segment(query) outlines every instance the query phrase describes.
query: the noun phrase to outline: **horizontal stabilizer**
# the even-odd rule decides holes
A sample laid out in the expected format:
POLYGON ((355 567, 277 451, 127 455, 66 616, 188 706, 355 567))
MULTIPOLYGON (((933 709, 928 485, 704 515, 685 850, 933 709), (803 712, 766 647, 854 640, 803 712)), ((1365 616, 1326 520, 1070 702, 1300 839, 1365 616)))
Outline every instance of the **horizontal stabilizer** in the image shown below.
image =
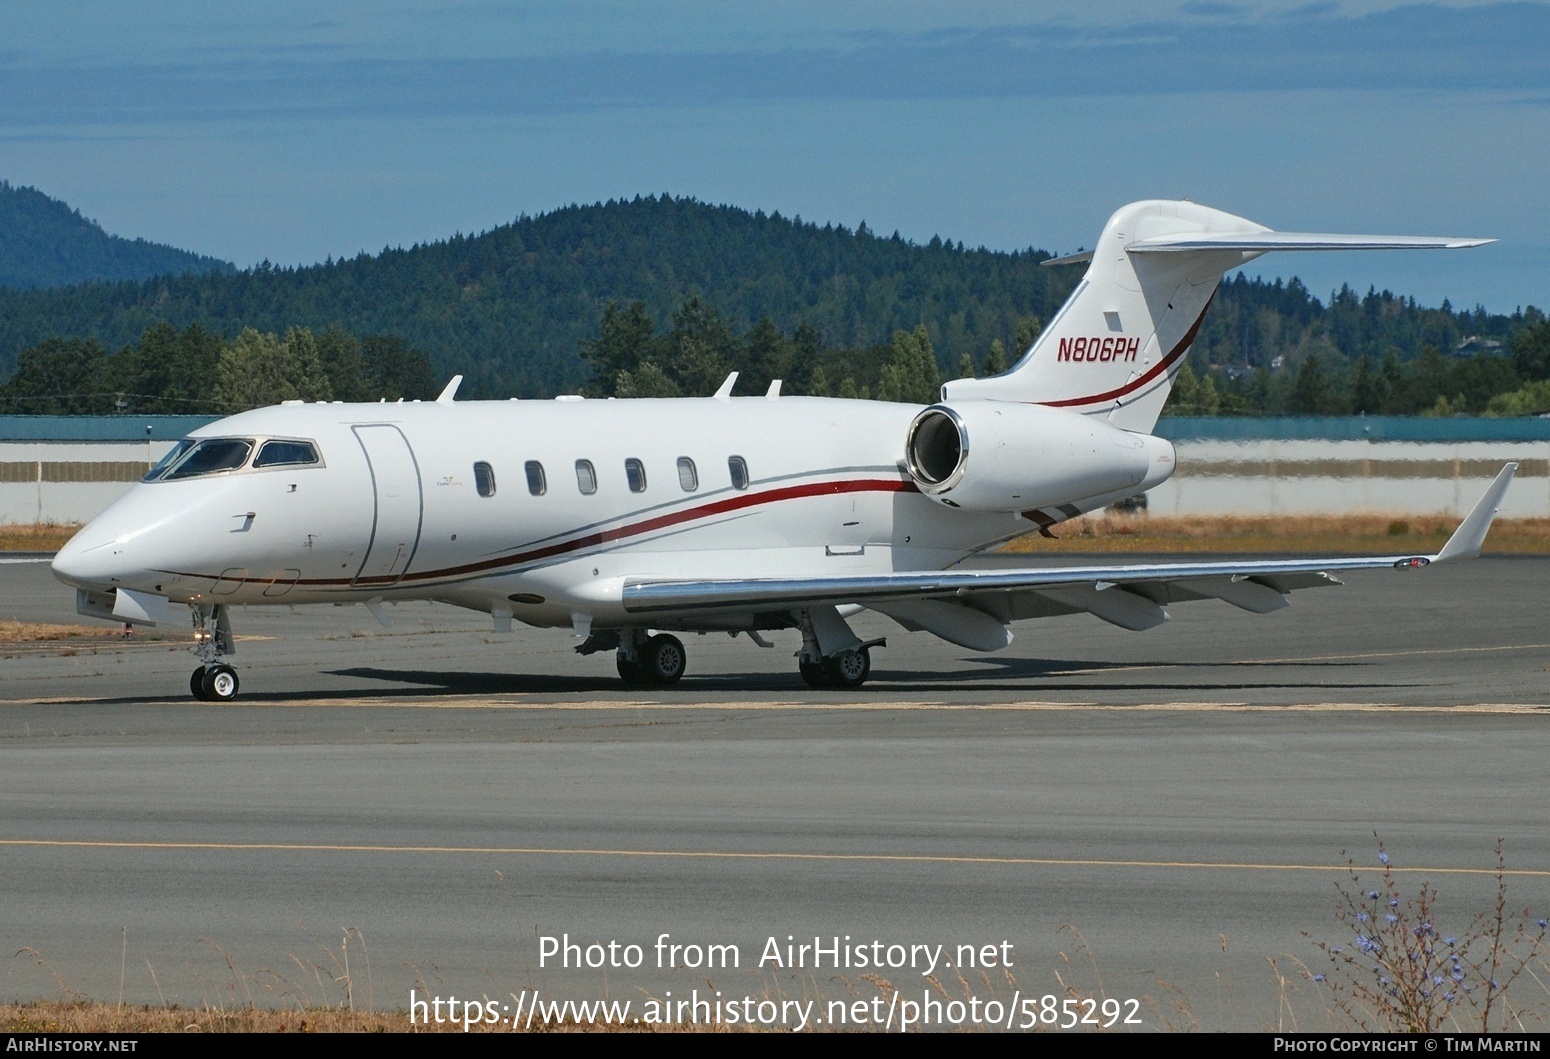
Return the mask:
POLYGON ((1220 233, 1180 233, 1135 241, 1125 247, 1129 252, 1156 253, 1227 250, 1254 252, 1285 251, 1447 249, 1474 247, 1497 241, 1483 238, 1427 237, 1331 234, 1264 231, 1255 233, 1230 232, 1220 233))

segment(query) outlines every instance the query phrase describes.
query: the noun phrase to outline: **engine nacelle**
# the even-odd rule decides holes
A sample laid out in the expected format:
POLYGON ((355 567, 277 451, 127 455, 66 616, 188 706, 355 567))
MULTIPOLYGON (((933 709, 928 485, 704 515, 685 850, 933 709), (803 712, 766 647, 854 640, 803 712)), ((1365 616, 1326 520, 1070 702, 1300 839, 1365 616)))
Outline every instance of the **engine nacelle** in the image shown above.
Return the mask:
POLYGON ((947 505, 982 512, 1019 512, 1041 507, 1075 503, 1112 494, 1126 495, 1152 488, 1173 474, 1174 447, 1164 439, 1117 429, 1098 419, 1040 405, 984 400, 932 405, 916 415, 905 440, 908 469, 922 493, 947 505))

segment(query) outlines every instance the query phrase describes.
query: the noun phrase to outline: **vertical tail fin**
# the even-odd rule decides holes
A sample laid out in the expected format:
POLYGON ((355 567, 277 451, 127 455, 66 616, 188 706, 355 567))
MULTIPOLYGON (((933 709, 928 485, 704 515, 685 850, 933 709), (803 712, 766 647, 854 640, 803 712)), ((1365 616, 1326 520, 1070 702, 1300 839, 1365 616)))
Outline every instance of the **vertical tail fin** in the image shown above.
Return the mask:
MULTIPOLYGON (((942 400, 983 399, 1037 403, 1105 418, 1111 425, 1134 432, 1152 431, 1174 379, 1197 334, 1223 274, 1271 250, 1396 249, 1443 248, 1478 245, 1489 240, 1278 233, 1240 217, 1184 201, 1151 200, 1126 205, 1111 216, 1099 238, 1082 281, 1024 357, 1009 372, 993 378, 956 380, 945 385, 942 400)), ((1056 260, 1056 264, 1082 260, 1086 254, 1056 260)))

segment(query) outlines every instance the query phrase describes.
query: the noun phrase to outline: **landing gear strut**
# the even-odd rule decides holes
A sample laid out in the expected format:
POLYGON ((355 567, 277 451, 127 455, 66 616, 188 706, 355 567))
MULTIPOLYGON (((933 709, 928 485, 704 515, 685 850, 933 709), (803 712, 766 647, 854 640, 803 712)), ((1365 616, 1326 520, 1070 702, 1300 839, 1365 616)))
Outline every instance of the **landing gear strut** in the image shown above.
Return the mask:
POLYGON ((210 606, 191 604, 194 632, 194 652, 201 663, 190 676, 190 690, 196 699, 215 702, 232 700, 237 696, 240 681, 233 667, 220 661, 221 655, 235 652, 227 608, 223 605, 210 606))
POLYGON ((667 686, 676 683, 686 671, 687 655, 683 643, 674 636, 661 634, 641 639, 642 634, 637 633, 628 637, 621 637, 616 663, 619 674, 626 684, 634 686, 667 686))

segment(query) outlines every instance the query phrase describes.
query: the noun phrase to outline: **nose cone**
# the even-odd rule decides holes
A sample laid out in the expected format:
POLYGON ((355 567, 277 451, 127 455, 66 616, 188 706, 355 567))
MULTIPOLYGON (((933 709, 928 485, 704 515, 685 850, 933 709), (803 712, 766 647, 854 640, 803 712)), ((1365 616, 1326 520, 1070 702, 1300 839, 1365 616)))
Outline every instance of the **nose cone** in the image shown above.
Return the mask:
POLYGON ((134 487, 90 522, 57 553, 52 565, 53 572, 60 580, 79 588, 137 587, 136 582, 148 576, 147 563, 155 549, 149 542, 159 527, 177 515, 181 498, 165 492, 156 493, 142 485, 134 487))
POLYGON ((104 528, 94 521, 74 536, 56 555, 52 563, 52 570, 57 579, 78 588, 110 588, 116 585, 125 572, 123 549, 111 532, 104 533, 104 528))

